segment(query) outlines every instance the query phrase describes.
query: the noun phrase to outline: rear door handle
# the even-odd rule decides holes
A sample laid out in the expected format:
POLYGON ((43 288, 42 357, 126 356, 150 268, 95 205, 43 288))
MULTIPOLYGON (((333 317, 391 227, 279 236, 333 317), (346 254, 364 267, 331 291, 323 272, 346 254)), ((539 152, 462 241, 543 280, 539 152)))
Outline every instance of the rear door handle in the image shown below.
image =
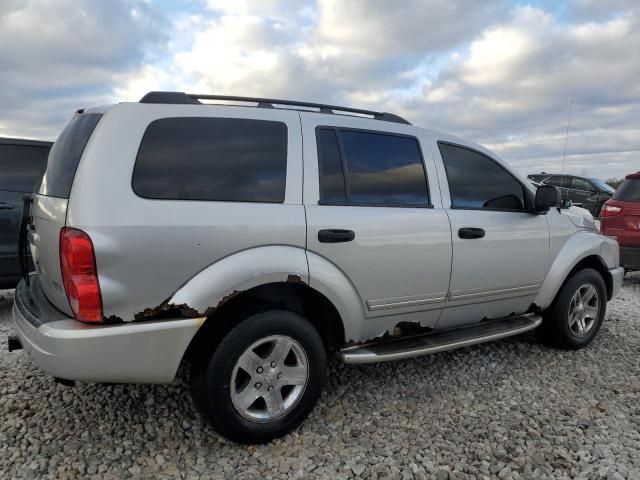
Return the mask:
POLYGON ((481 228, 468 227, 466 228, 460 228, 458 231, 459 238, 464 239, 479 239, 485 237, 485 230, 481 228))
POLYGON ((9 210, 14 209, 14 205, 6 202, 0 202, 0 210, 9 210))
POLYGON ((336 229, 326 229, 318 231, 318 238, 319 242, 324 243, 334 243, 349 242, 355 240, 355 234, 352 230, 336 229))

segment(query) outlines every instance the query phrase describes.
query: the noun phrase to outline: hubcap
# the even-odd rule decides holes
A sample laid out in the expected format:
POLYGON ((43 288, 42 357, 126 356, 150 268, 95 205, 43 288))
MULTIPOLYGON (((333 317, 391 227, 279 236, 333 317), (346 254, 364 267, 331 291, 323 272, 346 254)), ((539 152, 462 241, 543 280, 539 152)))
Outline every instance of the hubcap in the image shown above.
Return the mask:
POLYGON ((308 380, 308 359, 301 345, 295 340, 287 336, 273 335, 255 342, 240 355, 232 372, 230 387, 231 399, 235 408, 241 416, 251 421, 266 422, 280 418, 292 409, 302 396, 308 380))
POLYGON ((570 330, 577 336, 584 336, 592 329, 596 322, 600 309, 600 300, 597 289, 591 284, 585 284, 576 290, 571 300, 568 315, 568 321, 570 330))

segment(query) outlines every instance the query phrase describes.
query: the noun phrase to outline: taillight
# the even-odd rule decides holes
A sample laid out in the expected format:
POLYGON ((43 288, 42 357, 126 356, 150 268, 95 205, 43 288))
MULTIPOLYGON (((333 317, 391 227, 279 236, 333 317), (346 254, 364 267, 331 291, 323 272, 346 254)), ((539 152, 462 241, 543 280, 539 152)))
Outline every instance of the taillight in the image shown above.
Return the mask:
POLYGON ((74 316, 77 320, 94 323, 102 322, 102 304, 93 246, 91 239, 85 232, 76 229, 63 227, 60 234, 60 257, 62 278, 67 298, 74 316))
POLYGON ((622 211, 621 207, 605 204, 602 209, 601 212, 601 217, 612 217, 617 215, 622 211))

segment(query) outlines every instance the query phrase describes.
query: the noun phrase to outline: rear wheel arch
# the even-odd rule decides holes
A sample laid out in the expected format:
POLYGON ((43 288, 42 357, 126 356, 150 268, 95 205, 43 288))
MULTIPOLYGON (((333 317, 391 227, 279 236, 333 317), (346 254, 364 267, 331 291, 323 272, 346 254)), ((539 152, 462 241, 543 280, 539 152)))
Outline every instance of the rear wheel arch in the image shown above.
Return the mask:
POLYGON ((343 321, 337 309, 326 296, 304 283, 296 281, 263 284, 242 292, 238 292, 209 314, 204 322, 192 340, 183 358, 190 358, 202 351, 213 349, 224 335, 244 319, 254 314, 265 311, 278 309, 291 311, 297 313, 309 321, 318 332, 328 352, 335 351, 345 343, 345 333, 343 321))

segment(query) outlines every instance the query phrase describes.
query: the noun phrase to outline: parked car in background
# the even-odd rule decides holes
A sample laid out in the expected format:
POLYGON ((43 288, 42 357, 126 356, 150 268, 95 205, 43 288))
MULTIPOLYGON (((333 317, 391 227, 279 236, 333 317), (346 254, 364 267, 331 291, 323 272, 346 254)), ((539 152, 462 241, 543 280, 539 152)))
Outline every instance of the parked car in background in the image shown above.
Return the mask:
POLYGON ((0 138, 0 288, 14 288, 20 277, 20 265, 18 255, 18 236, 24 195, 32 193, 39 182, 46 166, 47 158, 52 142, 8 138, 0 138))
MULTIPOLYGON (((580 223, 586 228, 593 228, 597 229, 599 228, 593 216, 590 211, 586 209, 573 204, 569 199, 562 199, 562 208, 565 209, 568 216, 575 216, 576 220, 573 222, 577 224, 580 223), (577 217, 582 217, 582 219, 577 221, 577 217)), ((529 182, 536 190, 544 185, 528 177, 529 182)))
POLYGON ((538 174, 527 175, 529 179, 533 180, 545 185, 553 185, 561 189, 563 199, 570 199, 574 205, 587 209, 596 218, 599 216, 602 205, 611 198, 615 190, 603 181, 597 178, 571 175, 563 175, 542 173, 538 174))
POLYGON ((13 316, 18 338, 11 338, 13 347, 21 343, 41 369, 61 379, 106 382, 171 383, 183 358, 190 358, 192 396, 203 417, 224 436, 240 442, 263 442, 291 431, 310 413, 322 390, 329 355, 347 363, 371 363, 419 356, 516 335, 539 327, 546 342, 565 349, 582 349, 594 339, 604 319, 607 303, 620 290, 623 276, 617 242, 600 234, 583 216, 563 208, 559 190, 552 186, 534 187, 485 147, 453 136, 420 128, 393 114, 282 100, 152 91, 139 101, 81 110, 56 140, 45 175, 24 226, 37 269, 16 288, 13 316), (243 105, 206 104, 208 100, 241 101, 243 105))
POLYGON ((624 181, 616 191, 611 199, 604 204, 601 213, 601 232, 608 236, 615 237, 620 245, 621 265, 628 270, 640 270, 640 171, 626 176, 624 181))

